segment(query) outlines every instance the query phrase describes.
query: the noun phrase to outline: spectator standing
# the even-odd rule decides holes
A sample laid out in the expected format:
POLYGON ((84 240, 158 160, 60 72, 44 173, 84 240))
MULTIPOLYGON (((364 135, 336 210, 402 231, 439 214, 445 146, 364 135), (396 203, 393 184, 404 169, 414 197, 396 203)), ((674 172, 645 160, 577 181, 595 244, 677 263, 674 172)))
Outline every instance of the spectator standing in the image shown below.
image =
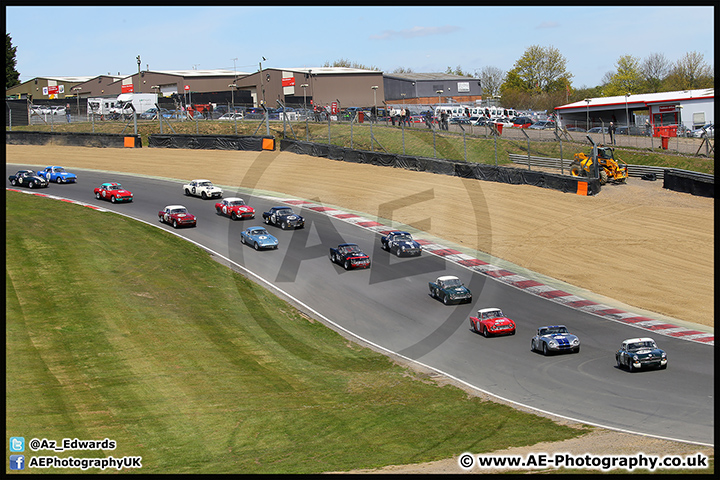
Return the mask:
POLYGON ((610 137, 611 144, 615 145, 615 130, 616 130, 615 126, 613 122, 610 122, 610 124, 608 130, 610 137))
POLYGON ((67 123, 70 123, 70 117, 71 113, 70 109, 70 105, 71 104, 67 103, 65 109, 65 111, 67 123))

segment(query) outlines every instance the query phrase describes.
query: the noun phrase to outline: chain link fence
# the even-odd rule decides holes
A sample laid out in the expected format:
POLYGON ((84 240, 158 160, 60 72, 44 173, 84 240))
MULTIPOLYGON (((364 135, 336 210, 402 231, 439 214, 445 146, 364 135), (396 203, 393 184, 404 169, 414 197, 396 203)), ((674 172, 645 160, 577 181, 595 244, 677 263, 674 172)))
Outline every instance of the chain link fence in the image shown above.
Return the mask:
MULTIPOLYGON (((74 101, 58 100, 37 105, 23 100, 6 100, 6 129, 34 127, 52 131, 66 131, 71 127, 75 132, 106 133, 152 133, 237 134, 241 132, 257 135, 269 135, 272 130, 284 138, 350 146, 356 143, 365 143, 369 149, 401 154, 408 153, 407 139, 424 131, 425 143, 434 145, 432 156, 438 156, 438 143, 453 143, 455 152, 464 152, 459 156, 467 160, 467 141, 481 139, 513 145, 530 151, 531 143, 542 142, 588 144, 587 135, 599 144, 654 150, 663 149, 662 138, 650 135, 644 130, 630 128, 630 134, 617 133, 612 140, 605 125, 600 123, 597 130, 589 133, 582 127, 570 125, 563 129, 535 129, 514 127, 509 124, 497 125, 474 125, 470 123, 449 123, 441 126, 434 117, 421 114, 433 110, 431 105, 415 105, 404 123, 387 115, 386 108, 380 109, 373 115, 372 109, 347 109, 333 114, 325 109, 310 109, 303 106, 285 107, 278 102, 278 108, 267 110, 242 104, 217 104, 210 110, 188 112, 178 103, 163 99, 158 103, 162 115, 138 115, 130 119, 114 119, 108 115, 88 115, 87 100, 82 99, 74 101), (401 132, 402 141, 398 144, 379 140, 391 129, 401 132), (225 120, 223 115, 234 110, 241 113, 225 120)), ((692 138, 675 136, 668 139, 665 151, 688 155, 714 157, 714 138, 692 138)))

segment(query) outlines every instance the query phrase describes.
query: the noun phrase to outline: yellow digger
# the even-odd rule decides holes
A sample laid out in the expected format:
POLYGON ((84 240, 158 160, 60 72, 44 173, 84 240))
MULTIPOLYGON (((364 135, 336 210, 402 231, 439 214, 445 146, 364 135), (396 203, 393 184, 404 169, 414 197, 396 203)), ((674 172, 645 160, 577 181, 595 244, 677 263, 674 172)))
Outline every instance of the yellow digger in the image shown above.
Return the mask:
MULTIPOLYGON (((626 163, 621 160, 614 159, 614 148, 599 146, 596 149, 600 183, 602 186, 609 181, 616 183, 625 183, 628 176, 628 168, 626 163)), ((571 175, 589 177, 595 175, 592 171, 594 162, 593 158, 586 156, 583 152, 574 155, 575 160, 570 164, 571 175)))

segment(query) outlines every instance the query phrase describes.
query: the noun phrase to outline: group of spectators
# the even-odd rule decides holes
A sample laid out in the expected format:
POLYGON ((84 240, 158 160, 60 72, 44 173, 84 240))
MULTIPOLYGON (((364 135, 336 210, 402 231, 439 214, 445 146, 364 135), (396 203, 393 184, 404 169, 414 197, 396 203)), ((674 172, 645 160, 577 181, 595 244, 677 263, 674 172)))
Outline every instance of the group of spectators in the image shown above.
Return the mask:
POLYGON ((409 109, 404 108, 400 110, 393 110, 390 117, 393 127, 397 121, 398 126, 403 126, 401 125, 405 124, 410 127, 411 119, 411 113, 409 109))

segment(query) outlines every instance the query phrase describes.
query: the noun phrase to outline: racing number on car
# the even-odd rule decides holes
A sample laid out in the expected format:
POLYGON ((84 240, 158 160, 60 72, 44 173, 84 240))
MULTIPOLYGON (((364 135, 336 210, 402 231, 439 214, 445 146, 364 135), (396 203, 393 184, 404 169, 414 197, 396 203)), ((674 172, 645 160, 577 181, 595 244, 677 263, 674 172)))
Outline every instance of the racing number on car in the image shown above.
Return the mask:
POLYGON ((105 190, 102 191, 102 196, 105 197, 106 197, 106 195, 107 191, 105 190))
POLYGON ((227 205, 224 205, 222 208, 223 213, 226 214, 228 213, 227 205))
POLYGON ((195 194, 196 192, 196 188, 194 185, 192 188, 192 193, 195 194))

